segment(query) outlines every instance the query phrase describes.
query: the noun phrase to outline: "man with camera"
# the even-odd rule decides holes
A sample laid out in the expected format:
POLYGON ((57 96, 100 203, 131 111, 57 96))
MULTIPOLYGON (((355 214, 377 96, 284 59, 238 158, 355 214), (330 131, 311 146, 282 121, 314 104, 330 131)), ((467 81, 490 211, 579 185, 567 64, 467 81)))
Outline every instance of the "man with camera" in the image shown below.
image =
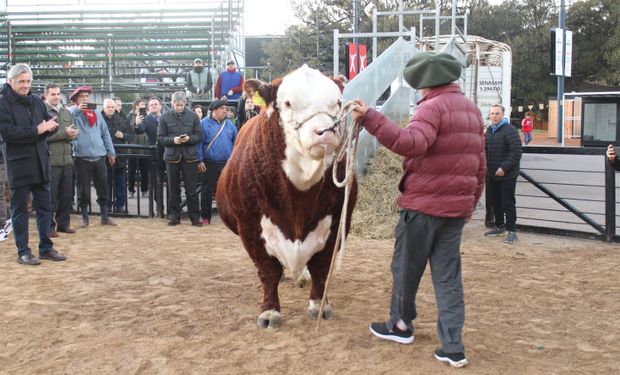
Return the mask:
POLYGON ((73 173, 74 163, 72 153, 72 141, 79 135, 79 130, 75 127, 73 117, 70 111, 64 107, 61 101, 61 90, 59 85, 55 83, 48 83, 45 88, 45 105, 49 114, 56 117, 59 125, 58 130, 55 134, 47 138, 51 159, 51 191, 52 215, 50 237, 57 237, 59 232, 72 234, 76 232, 70 225, 70 214, 73 198, 73 173))
POLYGON ((210 92, 212 84, 212 78, 209 69, 204 67, 202 59, 196 58, 193 64, 193 69, 187 74, 186 81, 187 89, 191 94, 192 100, 210 100, 210 92))
POLYGON ((197 166, 199 160, 197 146, 203 140, 203 134, 200 122, 194 112, 187 107, 187 99, 185 93, 179 91, 172 94, 172 109, 166 112, 161 116, 157 133, 157 142, 165 147, 163 158, 166 165, 169 192, 168 205, 170 217, 168 225, 172 226, 180 224, 181 218, 181 199, 180 195, 181 173, 187 200, 190 219, 193 226, 201 227, 198 196, 196 188, 198 167, 197 166))
POLYGON ((91 180, 93 180, 97 196, 97 202, 100 206, 101 220, 101 225, 117 225, 108 217, 108 197, 109 193, 107 181, 107 165, 114 166, 116 159, 116 155, 110 135, 104 118, 96 109, 96 103, 88 103, 93 89, 89 86, 80 86, 73 91, 69 99, 77 104, 72 110, 74 122, 80 131, 75 143, 75 165, 78 193, 78 206, 81 212, 82 220, 82 229, 89 226, 88 206, 91 200, 91 180))

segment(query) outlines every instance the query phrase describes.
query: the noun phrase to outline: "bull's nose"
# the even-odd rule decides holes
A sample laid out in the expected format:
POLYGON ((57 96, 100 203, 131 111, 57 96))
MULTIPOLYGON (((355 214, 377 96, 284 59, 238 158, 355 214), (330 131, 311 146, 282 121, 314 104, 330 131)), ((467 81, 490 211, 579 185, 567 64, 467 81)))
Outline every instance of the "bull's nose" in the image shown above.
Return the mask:
POLYGON ((319 129, 315 130, 316 134, 320 136, 327 132, 330 132, 335 133, 335 131, 333 127, 331 128, 319 129))

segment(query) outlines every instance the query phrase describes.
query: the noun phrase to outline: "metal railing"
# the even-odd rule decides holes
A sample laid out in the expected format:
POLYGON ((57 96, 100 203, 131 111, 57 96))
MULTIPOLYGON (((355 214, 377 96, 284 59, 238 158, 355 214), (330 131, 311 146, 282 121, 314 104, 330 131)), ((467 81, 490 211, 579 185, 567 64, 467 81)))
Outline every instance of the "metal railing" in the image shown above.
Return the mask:
POLYGON ((516 191, 518 223, 517 227, 522 230, 542 233, 604 240, 610 242, 620 242, 620 236, 617 235, 616 194, 615 172, 605 158, 605 149, 598 148, 524 147, 520 173, 516 191))

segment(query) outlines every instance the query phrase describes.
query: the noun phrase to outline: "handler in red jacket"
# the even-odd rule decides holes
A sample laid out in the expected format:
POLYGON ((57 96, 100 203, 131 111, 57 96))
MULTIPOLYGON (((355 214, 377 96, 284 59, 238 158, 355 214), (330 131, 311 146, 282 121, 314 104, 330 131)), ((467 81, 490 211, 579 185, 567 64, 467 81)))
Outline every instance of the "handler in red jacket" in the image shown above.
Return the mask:
POLYGON ((399 185, 400 195, 397 202, 401 208, 400 219, 395 230, 396 240, 392 263, 393 286, 389 321, 370 324, 370 330, 375 336, 405 344, 413 343, 413 322, 416 317, 415 297, 426 266, 430 260, 432 279, 435 291, 438 310, 437 332, 443 345, 435 350, 435 358, 456 367, 467 366, 461 334, 464 322, 464 301, 461 274, 460 243, 465 222, 470 218, 482 192, 486 167, 482 116, 477 106, 463 95, 458 84, 453 83, 460 76, 462 65, 449 54, 424 52, 412 57, 403 71, 404 78, 412 87, 421 91, 423 95, 411 121, 405 128, 401 128, 385 116, 358 100, 359 107, 353 112, 353 117, 383 145, 398 154, 404 156, 402 178, 399 185))

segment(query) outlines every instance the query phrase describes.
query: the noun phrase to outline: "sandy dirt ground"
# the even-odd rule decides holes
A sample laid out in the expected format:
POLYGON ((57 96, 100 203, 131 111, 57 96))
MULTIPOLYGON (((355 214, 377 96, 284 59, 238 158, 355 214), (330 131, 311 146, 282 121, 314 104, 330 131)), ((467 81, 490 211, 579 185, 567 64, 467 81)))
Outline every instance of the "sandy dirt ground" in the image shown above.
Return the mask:
POLYGON ((516 247, 482 236, 484 228, 478 220, 467 225, 462 250, 466 304, 465 347, 471 365, 461 370, 451 369, 433 359, 432 352, 438 344, 435 328, 436 312, 432 287, 427 269, 418 297, 418 316, 414 343, 408 346, 380 340, 368 333, 368 322, 386 319, 391 283, 389 268, 392 240, 366 240, 350 237, 341 270, 335 273, 329 291, 335 319, 323 322, 319 330, 306 316, 308 290, 295 287, 289 278, 280 285, 283 321, 279 330, 257 328, 256 321, 261 293, 256 271, 240 242, 217 218, 212 225, 201 228, 190 227, 188 220, 173 229, 160 219, 115 219, 120 225, 114 228, 94 224, 74 235, 61 234, 55 246, 69 257, 69 261, 28 267, 17 264, 13 238, 0 243, 0 271, 2 287, 0 303, 0 374, 447 374, 456 371, 465 374, 620 374, 620 247, 616 245, 522 233, 516 247))

